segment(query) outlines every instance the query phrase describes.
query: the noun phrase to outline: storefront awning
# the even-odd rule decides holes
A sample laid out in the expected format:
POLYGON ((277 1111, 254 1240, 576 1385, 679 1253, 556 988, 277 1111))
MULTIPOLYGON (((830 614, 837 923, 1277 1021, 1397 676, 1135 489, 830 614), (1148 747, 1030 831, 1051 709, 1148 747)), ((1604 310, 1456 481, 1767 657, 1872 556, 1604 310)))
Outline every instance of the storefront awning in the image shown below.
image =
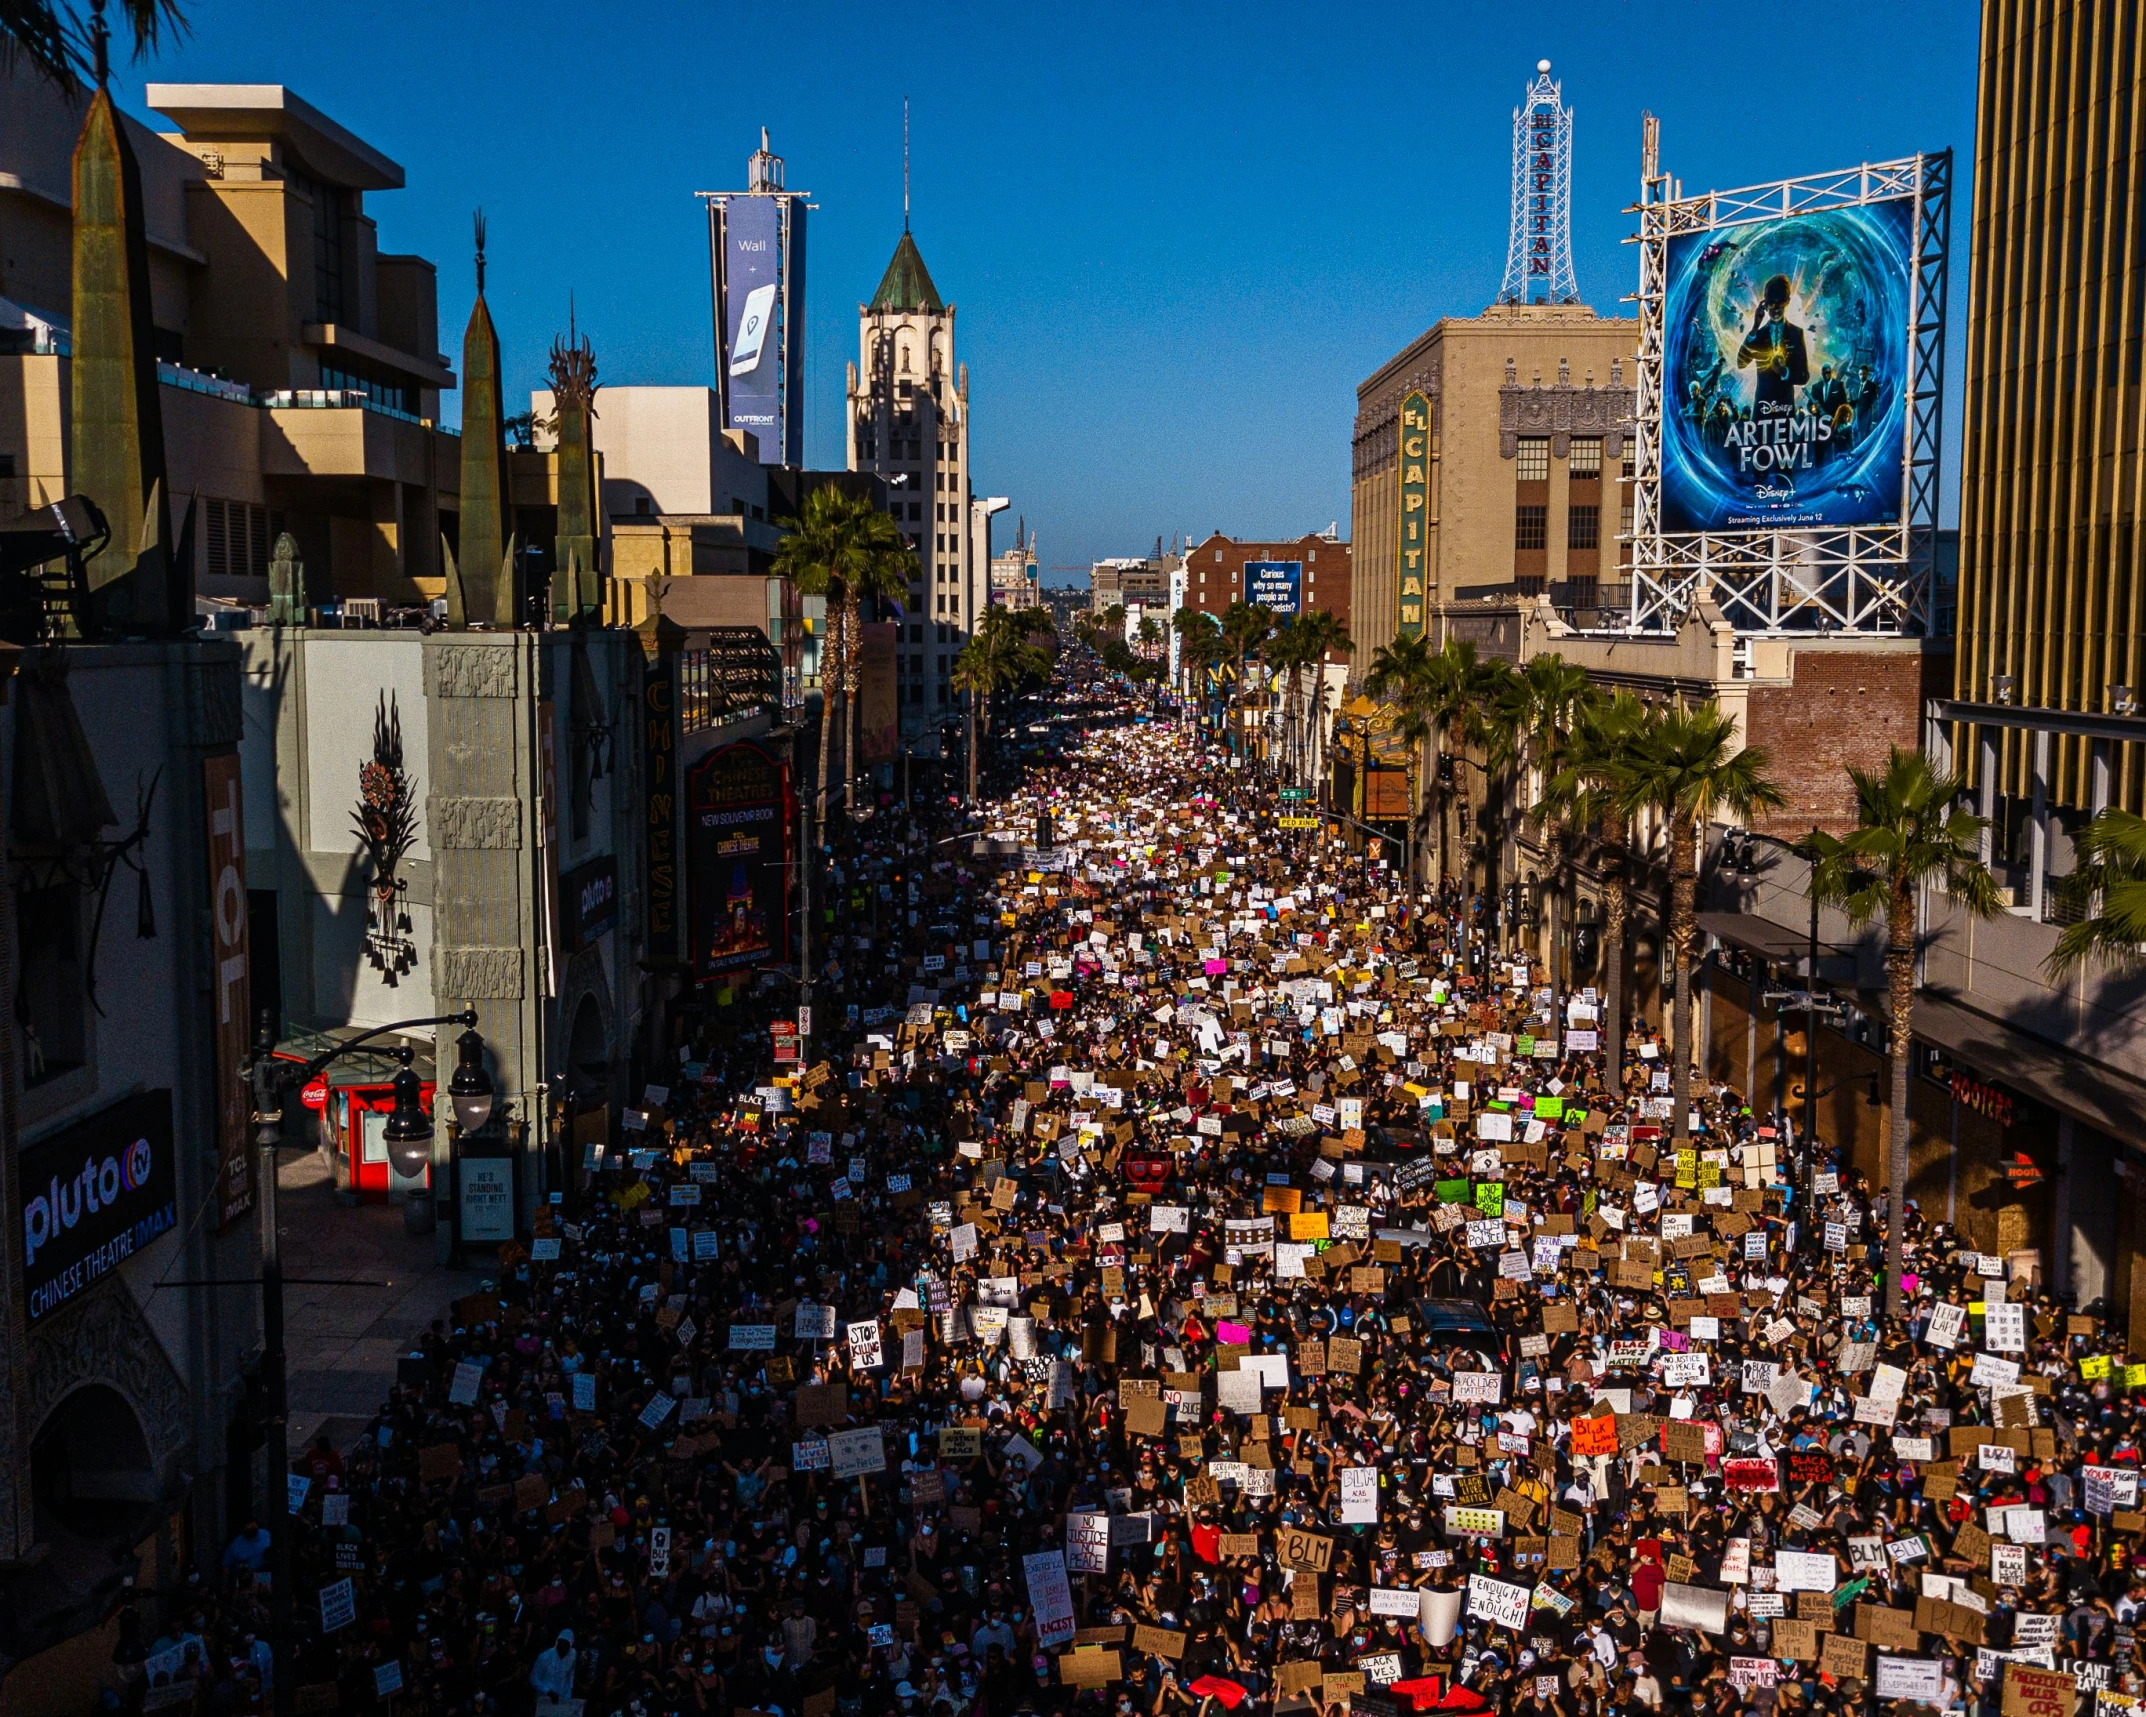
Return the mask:
MULTIPOLYGON (((1808 929, 1799 930, 1753 913, 1702 912, 1696 915, 1699 929, 1724 944, 1777 964, 1799 967, 1811 950, 1808 929)), ((1821 940, 1818 945, 1820 982, 1852 986, 1859 976, 1855 948, 1821 940)))
POLYGON ((2015 1090, 2118 1139, 2136 1139, 2146 1128, 2146 1083, 1940 996, 1918 994, 1914 1006, 1915 1036, 1923 1042, 1940 1049, 1991 1082, 2015 1090))

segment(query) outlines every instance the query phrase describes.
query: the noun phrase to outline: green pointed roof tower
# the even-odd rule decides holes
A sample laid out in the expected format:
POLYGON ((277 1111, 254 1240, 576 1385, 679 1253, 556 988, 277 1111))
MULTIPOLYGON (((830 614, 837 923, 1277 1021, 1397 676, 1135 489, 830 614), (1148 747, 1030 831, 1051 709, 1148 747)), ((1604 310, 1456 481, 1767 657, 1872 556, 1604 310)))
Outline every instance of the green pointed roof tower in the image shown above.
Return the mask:
POLYGON ((905 229, 869 307, 874 311, 943 313, 946 307, 935 286, 919 250, 905 223, 905 229))
POLYGON ((519 622, 507 470, 503 444, 503 413, 500 344, 484 297, 486 225, 481 209, 475 216, 477 293, 465 334, 463 353, 463 403, 460 463, 459 555, 446 555, 448 624, 459 629, 473 624, 509 629, 519 622))

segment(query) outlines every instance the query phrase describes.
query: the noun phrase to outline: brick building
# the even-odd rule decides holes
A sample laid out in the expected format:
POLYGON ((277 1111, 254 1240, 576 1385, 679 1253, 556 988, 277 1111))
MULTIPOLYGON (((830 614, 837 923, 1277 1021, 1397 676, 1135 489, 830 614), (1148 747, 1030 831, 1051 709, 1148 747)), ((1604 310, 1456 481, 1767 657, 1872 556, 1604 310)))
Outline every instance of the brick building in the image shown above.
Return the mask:
POLYGON ((1189 549, 1186 558, 1186 607, 1219 616, 1244 596, 1246 564, 1260 562, 1298 565, 1297 585, 1301 609, 1330 613, 1346 628, 1351 618, 1351 544, 1331 533, 1315 533, 1291 540, 1254 541, 1227 537, 1218 532, 1189 549))

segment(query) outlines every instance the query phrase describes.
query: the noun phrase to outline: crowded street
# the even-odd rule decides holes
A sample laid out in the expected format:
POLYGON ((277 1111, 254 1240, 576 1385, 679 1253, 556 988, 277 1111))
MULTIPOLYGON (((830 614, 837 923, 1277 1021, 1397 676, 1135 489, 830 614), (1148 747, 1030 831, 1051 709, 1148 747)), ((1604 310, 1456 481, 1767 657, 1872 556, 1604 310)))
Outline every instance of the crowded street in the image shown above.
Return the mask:
MULTIPOLYGON (((810 1039, 777 1059, 795 992, 765 984, 677 1047, 675 1067, 484 1286, 435 1323, 354 1446, 311 1450, 293 1476, 298 1708, 601 1715, 1496 1710, 1546 1717, 1923 1707, 2071 1715, 2075 1693, 2104 1713, 2138 1693, 2139 1377, 2114 1333, 1906 1212, 1907 1321, 1883 1318, 1884 1201, 1811 1141, 1790 1141, 1732 1090, 1695 1083, 1691 1149, 1672 1145, 1663 1044, 1635 1020, 1611 1081, 1594 991, 1557 994, 1545 969, 1484 942, 1465 900, 1424 895, 1326 830, 1279 829, 1271 785, 1189 722, 1064 672, 1002 752, 981 820, 892 808, 843 839, 810 1039)), ((253 1706, 265 1660, 267 1534, 256 1527, 147 1653, 153 1689, 201 1676, 210 1711, 253 1706)))

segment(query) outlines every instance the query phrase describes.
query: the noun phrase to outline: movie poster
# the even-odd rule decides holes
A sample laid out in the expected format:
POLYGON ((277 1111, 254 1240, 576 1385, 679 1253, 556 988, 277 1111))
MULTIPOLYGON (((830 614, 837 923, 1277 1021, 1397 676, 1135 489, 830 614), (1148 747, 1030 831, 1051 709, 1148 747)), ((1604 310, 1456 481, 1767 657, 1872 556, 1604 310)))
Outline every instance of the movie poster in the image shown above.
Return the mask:
POLYGON ((1896 200, 1763 220, 1672 238, 1666 250, 1661 520, 1666 533, 1896 524, 1903 510, 1914 210, 1910 199, 1896 200))
POLYGON ((787 772, 780 761, 749 741, 713 751, 688 771, 690 910, 695 968, 703 976, 783 961, 788 955, 788 889, 791 800, 787 772))

